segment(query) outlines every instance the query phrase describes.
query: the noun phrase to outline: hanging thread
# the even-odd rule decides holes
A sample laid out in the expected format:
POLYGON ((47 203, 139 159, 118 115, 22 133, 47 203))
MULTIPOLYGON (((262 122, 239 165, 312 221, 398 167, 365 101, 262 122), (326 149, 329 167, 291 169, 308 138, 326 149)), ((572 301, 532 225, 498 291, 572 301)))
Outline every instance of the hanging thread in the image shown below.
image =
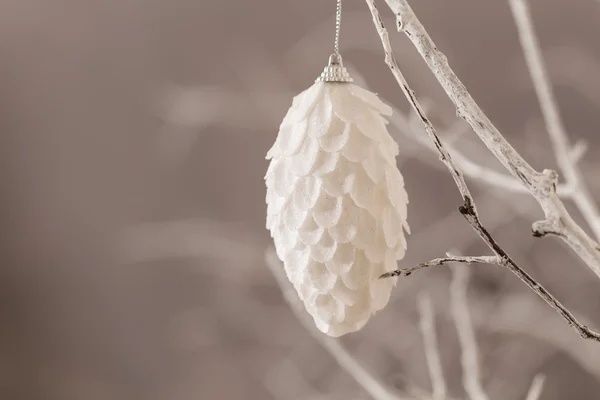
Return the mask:
POLYGON ((338 56, 340 55, 340 51, 339 46, 340 38, 341 20, 342 4, 342 0, 337 0, 336 17, 335 41, 334 44, 334 54, 338 56))
POLYGON ((341 18, 342 8, 342 0, 337 0, 335 23, 335 30, 334 51, 329 58, 328 64, 322 73, 315 81, 330 82, 345 83, 353 81, 348 72, 343 66, 339 43, 340 43, 341 18))

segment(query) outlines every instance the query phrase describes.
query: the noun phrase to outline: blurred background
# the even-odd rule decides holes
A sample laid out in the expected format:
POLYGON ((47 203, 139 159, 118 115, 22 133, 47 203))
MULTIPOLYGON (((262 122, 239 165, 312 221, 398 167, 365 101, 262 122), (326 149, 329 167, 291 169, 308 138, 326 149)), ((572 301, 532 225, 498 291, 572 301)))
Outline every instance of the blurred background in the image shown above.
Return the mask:
MULTIPOLYGON (((369 395, 334 359, 295 317, 265 262, 265 251, 272 241, 264 227, 266 154, 294 95, 311 85, 332 51, 335 1, 259 0, 255 1, 149 0, 89 1, 65 0, 5 0, 0 3, 0 171, 3 205, 1 211, 0 348, 0 398, 17 400, 370 399, 369 395)), ((467 298, 479 348, 482 382, 491 399, 524 399, 534 375, 547 376, 542 400, 600 399, 600 344, 581 340, 564 321, 505 269, 482 266, 472 268, 467 298)), ((506 1, 412 0, 413 8, 460 78, 499 129, 536 169, 557 167, 506 1)), ((457 210, 461 200, 451 178, 430 149, 383 60, 382 49, 364 1, 345 0, 341 44, 345 62, 357 80, 398 109, 390 131, 402 148, 398 161, 410 195, 408 253, 400 266, 410 266, 453 250, 471 255, 488 253, 457 210)), ((417 300, 424 293, 431 295, 442 363, 451 398, 465 398, 459 361, 461 349, 448 307, 450 269, 437 267, 400 280, 390 304, 361 331, 343 338, 340 343, 381 383, 402 393, 430 392, 417 300)), ((536 28, 572 142, 588 148, 579 163, 592 193, 600 200, 600 3, 594 0, 530 0, 536 28)), ((500 189, 480 180, 469 180, 484 223, 516 261, 549 289, 586 324, 600 328, 600 281, 558 239, 533 239, 529 226, 543 214, 530 196, 500 189)), ((405 36, 390 32, 400 67, 429 111, 443 139, 475 163, 505 173, 474 134, 456 119, 454 108, 405 36)), ((383 1, 378 3, 389 29, 395 22, 383 1)), ((569 208, 587 231, 589 227, 567 200, 569 208)))

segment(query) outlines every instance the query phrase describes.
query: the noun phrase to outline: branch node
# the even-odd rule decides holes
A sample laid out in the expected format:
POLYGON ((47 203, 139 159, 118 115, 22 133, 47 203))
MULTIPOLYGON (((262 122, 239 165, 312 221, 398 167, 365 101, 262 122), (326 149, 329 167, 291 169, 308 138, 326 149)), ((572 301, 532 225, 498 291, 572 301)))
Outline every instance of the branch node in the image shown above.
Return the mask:
POLYGON ((543 237, 547 235, 553 235, 561 237, 565 236, 561 228, 558 223, 546 219, 541 221, 534 222, 532 225, 532 236, 539 238, 543 237))
POLYGON ((473 202, 470 197, 464 196, 464 204, 459 207, 458 209, 461 214, 465 216, 470 216, 477 217, 473 202))
POLYGON ((410 17, 407 14, 399 12, 397 13, 396 14, 396 27, 398 32, 403 32, 407 26, 410 21, 410 17))
POLYGON ((541 174, 540 184, 542 190, 550 190, 551 192, 547 194, 553 194, 556 192, 556 188, 558 183, 558 174, 556 171, 549 169, 544 169, 541 174))

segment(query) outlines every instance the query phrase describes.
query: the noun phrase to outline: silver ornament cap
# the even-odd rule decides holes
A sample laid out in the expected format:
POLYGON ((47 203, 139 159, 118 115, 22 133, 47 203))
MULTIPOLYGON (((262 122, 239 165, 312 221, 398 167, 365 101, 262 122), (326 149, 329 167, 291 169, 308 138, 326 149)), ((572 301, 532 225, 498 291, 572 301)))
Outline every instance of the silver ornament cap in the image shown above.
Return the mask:
POLYGON ((315 82, 330 82, 345 83, 349 83, 354 82, 352 78, 349 74, 347 70, 343 65, 342 58, 340 54, 334 53, 329 58, 328 65, 324 69, 320 76, 316 80, 315 82))

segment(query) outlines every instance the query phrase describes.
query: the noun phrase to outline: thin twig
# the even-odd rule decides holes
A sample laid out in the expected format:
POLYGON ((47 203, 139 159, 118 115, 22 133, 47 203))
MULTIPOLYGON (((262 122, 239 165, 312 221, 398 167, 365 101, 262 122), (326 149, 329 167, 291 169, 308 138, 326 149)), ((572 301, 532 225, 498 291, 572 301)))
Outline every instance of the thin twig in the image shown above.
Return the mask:
POLYGON ((561 118, 559 110, 534 28, 527 0, 509 0, 510 7, 517 27, 522 48, 540 106, 545 123, 554 151, 558 166, 563 174, 567 184, 572 185, 575 189, 571 198, 589 225, 597 239, 600 239, 600 212, 592 197, 579 168, 572 155, 573 147, 570 143, 564 124, 561 118))
MULTIPOLYGON (((447 150, 440 140, 433 126, 406 80, 399 69, 393 53, 388 33, 373 0, 366 0, 373 17, 373 21, 382 43, 385 54, 385 61, 412 107, 421 120, 428 134, 440 156, 441 161, 445 164, 454 180, 463 199, 463 205, 459 207, 459 210, 483 241, 493 252, 498 258, 501 265, 506 267, 562 316, 567 322, 572 327, 584 338, 600 341, 600 334, 591 330, 577 320, 573 314, 568 310, 538 282, 534 279, 524 270, 517 265, 507 253, 496 241, 482 224, 478 215, 476 207, 461 170, 456 166, 447 150)), ((558 202, 566 213, 558 197, 554 193, 549 197, 545 197, 546 200, 551 198, 558 202)), ((416 30, 421 36, 425 35, 421 25, 416 21, 421 28, 416 30)), ((513 148, 506 141, 506 146, 499 146, 506 150, 513 148)), ((517 153, 514 161, 519 164, 521 159, 517 153)), ((573 222, 583 235, 593 242, 577 225, 573 222)), ((523 159, 522 169, 526 166, 534 172, 523 159)), ((498 140, 504 140, 496 129, 498 140)), ((493 126, 481 111, 482 116, 488 121, 490 126, 493 126)), ((546 222, 550 224, 553 220, 548 218, 546 222)), ((415 20, 412 10, 408 9, 415 20)), ((555 188, 555 179, 551 187, 555 188)), ((463 98, 469 94, 462 94, 463 98)), ((464 93, 466 89, 462 86, 464 93)))
POLYGON ((543 388, 545 381, 545 375, 541 374, 537 374, 534 378, 531 385, 525 400, 538 400, 541 396, 543 389, 543 388))
POLYGON ((487 400, 489 399, 482 386, 479 369, 477 343, 467 303, 467 291, 469 276, 469 272, 464 265, 455 265, 451 268, 452 272, 452 279, 450 287, 450 305, 452 317, 456 328, 461 350, 461 360, 463 376, 463 385, 467 394, 471 400, 487 400))
POLYGON ((447 390, 442 367, 435 327, 435 316, 430 296, 424 295, 419 298, 418 302, 420 317, 420 329, 424 344, 424 348, 432 389, 432 393, 430 397, 433 400, 445 400, 447 395, 447 390))
POLYGON ((419 269, 437 266, 441 266, 451 262, 469 264, 475 263, 482 264, 493 264, 500 265, 501 262, 498 256, 455 256, 448 254, 448 257, 438 258, 425 262, 423 262, 412 267, 402 269, 398 269, 381 275, 380 278, 385 278, 401 276, 407 277, 419 269))
POLYGON ((327 337, 316 330, 313 322, 307 314, 296 293, 285 275, 283 267, 273 248, 269 248, 266 252, 265 256, 267 265, 270 269, 279 284, 285 299, 289 303, 290 307, 303 326, 349 375, 353 377, 360 386, 375 400, 407 400, 395 394, 360 365, 337 340, 327 337))
MULTIPOLYGON (((539 172, 526 162, 502 135, 472 98, 463 84, 450 67, 446 57, 435 45, 416 16, 406 0, 385 0, 396 17, 398 30, 404 32, 421 55, 436 78, 457 108, 457 114, 467 122, 487 147, 512 175, 524 185, 538 202, 544 212, 545 220, 534 223, 533 230, 540 236, 554 234, 563 239, 582 260, 600 277, 600 247, 573 219, 556 193, 558 175, 555 171, 547 170, 539 172)), ((382 22, 374 20, 388 54, 391 49, 386 31, 382 37, 382 22)), ((375 6, 372 0, 365 0, 372 10, 375 6)), ((386 59, 394 60, 391 56, 386 55, 386 59)), ((394 67, 390 67, 395 74, 394 67)))

